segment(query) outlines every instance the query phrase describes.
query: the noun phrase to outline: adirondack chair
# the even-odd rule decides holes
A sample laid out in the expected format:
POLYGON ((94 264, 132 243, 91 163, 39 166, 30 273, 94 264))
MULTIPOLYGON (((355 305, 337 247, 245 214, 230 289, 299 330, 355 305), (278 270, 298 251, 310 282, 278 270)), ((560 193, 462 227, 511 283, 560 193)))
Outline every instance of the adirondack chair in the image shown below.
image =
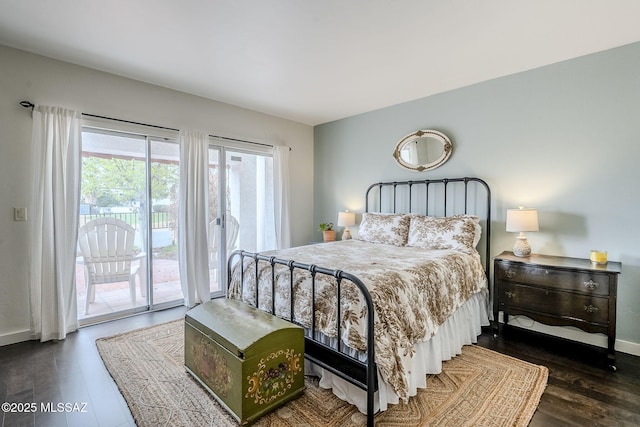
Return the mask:
POLYGON ((132 306, 136 304, 135 276, 138 272, 138 266, 131 266, 135 257, 134 250, 134 243, 135 229, 124 221, 111 217, 103 217, 91 221, 79 228, 78 243, 83 260, 87 291, 85 309, 85 314, 89 314, 89 306, 95 299, 95 285, 128 281, 132 306))

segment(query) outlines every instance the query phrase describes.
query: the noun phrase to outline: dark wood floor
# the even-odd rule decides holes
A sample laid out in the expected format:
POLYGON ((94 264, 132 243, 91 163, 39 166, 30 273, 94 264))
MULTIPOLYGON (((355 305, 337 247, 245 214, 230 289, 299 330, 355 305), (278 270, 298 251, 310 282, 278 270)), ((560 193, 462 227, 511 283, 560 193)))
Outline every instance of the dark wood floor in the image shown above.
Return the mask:
MULTIPOLYGON (((87 327, 70 335, 62 342, 28 342, 0 347, 0 402, 19 402, 25 404, 35 404, 36 412, 0 412, 3 427, 26 426, 105 426, 114 427, 135 425, 126 404, 106 370, 96 349, 94 339, 179 318, 184 315, 186 308, 182 307, 87 327), (58 403, 68 404, 72 412, 48 412, 41 409, 57 408, 58 403)), ((510 330, 495 340, 488 329, 479 339, 479 345, 534 363, 547 366, 550 371, 548 384, 530 426, 640 426, 640 357, 618 353, 617 372, 611 373, 593 361, 601 356, 602 351, 562 341, 510 330)))
POLYGON ((579 344, 574 342, 509 328, 497 340, 487 331, 479 339, 479 345, 524 360, 550 368, 548 383, 537 410, 530 424, 531 427, 565 426, 640 426, 640 357, 618 352, 616 361, 617 371, 613 372, 607 369, 606 353, 604 349, 579 344))

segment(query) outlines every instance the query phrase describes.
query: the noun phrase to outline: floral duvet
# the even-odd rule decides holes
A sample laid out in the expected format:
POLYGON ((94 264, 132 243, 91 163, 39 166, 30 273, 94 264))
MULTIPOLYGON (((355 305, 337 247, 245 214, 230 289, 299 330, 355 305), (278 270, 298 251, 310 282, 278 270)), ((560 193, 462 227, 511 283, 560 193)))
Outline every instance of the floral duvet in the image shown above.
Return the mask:
MULTIPOLYGON (((382 379, 391 386, 401 399, 407 401, 409 376, 406 361, 412 357, 414 344, 427 340, 437 332, 439 326, 474 294, 487 291, 487 279, 478 253, 474 251, 432 250, 413 247, 370 243, 357 240, 348 240, 266 252, 260 254, 348 272, 359 278, 370 292, 375 309, 375 360, 382 379)), ((361 351, 366 350, 366 308, 355 285, 343 279, 341 293, 341 339, 349 347, 361 351)), ((337 337, 336 278, 317 273, 315 295, 316 329, 329 337, 337 337)), ((306 327, 311 327, 311 276, 308 271, 295 269, 293 284, 295 321, 306 327)), ((237 264, 232 270, 229 297, 242 299, 255 306, 256 273, 253 259, 245 258, 243 289, 241 294, 240 268, 237 264)), ((276 293, 275 305, 277 316, 290 319, 290 275, 288 266, 276 265, 275 271, 276 293)), ((272 311, 271 263, 259 261, 259 305, 263 310, 272 311)))

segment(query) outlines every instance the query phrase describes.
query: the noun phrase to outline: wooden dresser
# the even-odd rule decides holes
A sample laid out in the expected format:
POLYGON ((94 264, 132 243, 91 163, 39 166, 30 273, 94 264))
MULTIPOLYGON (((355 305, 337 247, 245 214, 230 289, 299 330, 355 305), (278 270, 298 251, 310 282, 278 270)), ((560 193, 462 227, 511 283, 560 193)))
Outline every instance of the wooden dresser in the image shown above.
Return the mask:
POLYGON ((604 265, 596 265, 585 259, 538 255, 527 257, 517 257, 511 252, 505 252, 494 258, 494 325, 496 333, 499 333, 498 314, 502 310, 504 323, 508 323, 508 315, 523 315, 541 323, 557 326, 573 326, 590 333, 602 333, 608 336, 607 362, 610 369, 615 370, 616 307, 618 276, 621 272, 621 263, 611 261, 604 265))

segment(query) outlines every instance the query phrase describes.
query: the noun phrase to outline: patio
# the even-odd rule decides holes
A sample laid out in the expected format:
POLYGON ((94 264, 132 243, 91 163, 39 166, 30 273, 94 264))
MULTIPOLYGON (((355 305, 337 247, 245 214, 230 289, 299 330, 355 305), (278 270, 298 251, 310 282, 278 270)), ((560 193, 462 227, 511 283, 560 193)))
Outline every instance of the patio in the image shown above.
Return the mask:
MULTIPOLYGON (((132 309, 129 288, 129 283, 125 281, 116 283, 96 285, 95 301, 90 303, 89 314, 85 315, 84 310, 87 292, 84 275, 84 268, 82 264, 76 264, 76 285, 78 316, 79 320, 89 320, 94 317, 107 315, 132 309)), ((178 305, 182 304, 183 296, 179 274, 178 261, 171 259, 153 258, 153 296, 154 304, 158 304, 174 302, 178 305)), ((140 288, 139 275, 136 275, 136 307, 147 307, 147 297, 141 295, 140 288)), ((220 289, 217 283, 213 283, 211 287, 212 292, 220 289)), ((135 261, 135 265, 139 265, 139 261, 135 261)), ((210 277, 216 277, 213 273, 210 277)))

